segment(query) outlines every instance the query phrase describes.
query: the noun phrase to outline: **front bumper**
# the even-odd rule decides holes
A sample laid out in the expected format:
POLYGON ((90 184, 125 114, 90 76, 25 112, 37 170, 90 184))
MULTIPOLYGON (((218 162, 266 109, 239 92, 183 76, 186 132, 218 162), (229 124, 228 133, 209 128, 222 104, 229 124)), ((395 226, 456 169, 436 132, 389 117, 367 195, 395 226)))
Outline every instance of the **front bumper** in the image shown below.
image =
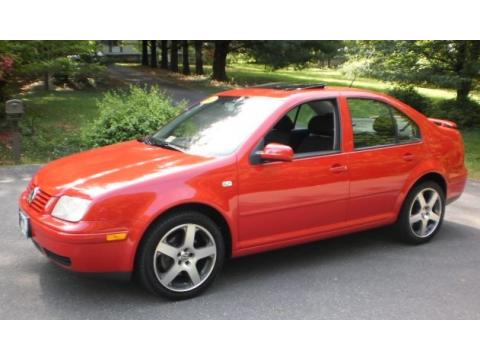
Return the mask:
POLYGON ((19 204, 20 209, 30 218, 31 239, 39 250, 52 261, 59 265, 72 271, 97 273, 108 272, 132 272, 135 252, 138 241, 134 232, 130 232, 126 229, 108 229, 108 225, 103 222, 93 222, 81 221, 77 223, 64 222, 54 218, 47 214, 39 214, 29 206, 24 195, 21 196, 19 204), (127 239, 119 241, 106 241, 106 235, 113 232, 128 232, 127 239))

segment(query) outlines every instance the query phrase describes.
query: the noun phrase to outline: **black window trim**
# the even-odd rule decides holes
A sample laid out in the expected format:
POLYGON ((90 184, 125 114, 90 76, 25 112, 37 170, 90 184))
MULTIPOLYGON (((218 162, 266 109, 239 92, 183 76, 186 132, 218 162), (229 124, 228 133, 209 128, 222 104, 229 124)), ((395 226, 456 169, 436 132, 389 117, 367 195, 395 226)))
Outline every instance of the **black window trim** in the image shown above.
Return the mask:
MULTIPOLYGON (((323 101, 334 101, 334 106, 336 114, 334 121, 336 123, 338 130, 335 135, 338 145, 338 149, 322 151, 311 152, 299 154, 294 154, 292 161, 315 157, 317 157, 342 153, 342 149, 343 137, 341 115, 339 108, 339 96, 332 96, 330 97, 324 97, 317 99, 305 101, 291 107, 279 116, 277 122, 294 109, 298 107, 295 117, 294 126, 295 127, 299 112, 301 106, 312 102, 323 101)), ((258 152, 262 150, 262 145, 265 146, 264 139, 270 130, 268 130, 261 138, 259 142, 254 147, 249 157, 250 163, 253 165, 260 165, 268 163, 284 163, 281 161, 270 161, 266 162, 261 160, 258 152)))
POLYGON ((401 145, 407 145, 411 144, 422 143, 423 139, 422 132, 420 127, 415 120, 393 105, 381 99, 374 98, 366 96, 348 96, 345 97, 349 112, 350 116, 350 121, 352 132, 352 139, 353 151, 361 151, 381 148, 390 147, 395 147, 401 145), (411 121, 417 126, 419 133, 419 139, 416 139, 404 141, 399 141, 398 127, 396 121, 394 121, 395 131, 395 143, 368 146, 357 148, 355 148, 354 139, 354 134, 352 120, 352 115, 348 99, 368 100, 375 101, 382 104, 387 106, 392 117, 394 119, 391 109, 392 108, 394 109, 411 121))

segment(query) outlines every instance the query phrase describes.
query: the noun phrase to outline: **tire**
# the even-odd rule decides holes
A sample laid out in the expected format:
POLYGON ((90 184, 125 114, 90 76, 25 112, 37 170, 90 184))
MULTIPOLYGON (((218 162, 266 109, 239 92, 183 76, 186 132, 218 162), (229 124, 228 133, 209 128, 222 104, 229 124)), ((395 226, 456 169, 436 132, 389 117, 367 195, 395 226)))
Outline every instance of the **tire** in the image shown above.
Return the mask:
POLYGON ((224 240, 220 229, 214 221, 202 213, 191 211, 179 211, 166 216, 156 223, 152 227, 143 237, 136 261, 136 274, 138 279, 145 288, 155 294, 174 300, 181 300, 197 296, 208 288, 221 270, 225 256, 224 240))
POLYGON ((443 190, 436 182, 430 181, 425 181, 412 188, 405 200, 396 225, 396 229, 400 235, 403 242, 415 245, 419 245, 428 242, 434 237, 441 227, 445 212, 445 195, 443 190), (423 202, 420 198, 423 197, 423 202))

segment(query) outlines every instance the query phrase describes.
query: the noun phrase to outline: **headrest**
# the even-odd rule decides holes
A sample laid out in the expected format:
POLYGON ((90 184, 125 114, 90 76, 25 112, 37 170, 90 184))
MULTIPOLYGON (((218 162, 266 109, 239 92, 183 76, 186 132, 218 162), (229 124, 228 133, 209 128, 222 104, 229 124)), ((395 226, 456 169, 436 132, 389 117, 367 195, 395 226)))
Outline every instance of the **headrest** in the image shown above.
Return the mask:
POLYGON ((293 122, 288 115, 283 116, 280 120, 274 127, 275 130, 287 131, 291 131, 294 127, 294 123, 293 122))
POLYGON ((395 133, 395 129, 393 121, 389 118, 383 117, 379 117, 374 120, 373 124, 373 128, 376 133, 384 135, 394 135, 395 133))
POLYGON ((308 129, 312 134, 319 135, 333 136, 334 128, 334 113, 325 113, 327 114, 318 115, 311 118, 308 125, 308 129))

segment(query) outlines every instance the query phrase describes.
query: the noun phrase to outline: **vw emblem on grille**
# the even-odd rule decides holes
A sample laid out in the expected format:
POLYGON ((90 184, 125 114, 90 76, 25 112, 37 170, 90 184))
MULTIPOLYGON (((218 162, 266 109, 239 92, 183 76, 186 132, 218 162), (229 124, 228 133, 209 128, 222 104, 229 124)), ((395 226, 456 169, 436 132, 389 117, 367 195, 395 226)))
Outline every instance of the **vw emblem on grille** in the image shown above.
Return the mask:
POLYGON ((36 196, 40 190, 39 187, 36 187, 32 189, 32 190, 29 194, 27 198, 28 203, 30 204, 35 200, 36 196))

